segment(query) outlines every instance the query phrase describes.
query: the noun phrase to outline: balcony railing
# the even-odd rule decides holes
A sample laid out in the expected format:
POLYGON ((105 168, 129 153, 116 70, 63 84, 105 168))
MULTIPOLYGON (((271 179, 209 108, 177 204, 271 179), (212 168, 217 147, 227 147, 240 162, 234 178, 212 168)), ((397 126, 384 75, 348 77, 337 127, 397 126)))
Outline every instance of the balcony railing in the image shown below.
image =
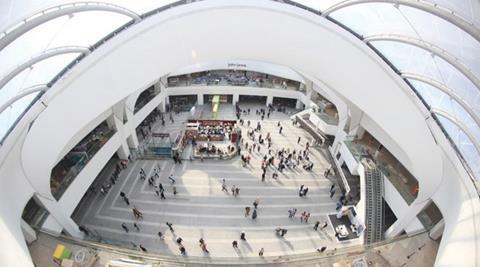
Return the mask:
POLYGON ((398 161, 394 164, 378 158, 371 154, 370 149, 372 149, 363 144, 352 141, 344 141, 346 146, 358 162, 365 157, 371 158, 379 170, 380 170, 384 177, 388 179, 397 190, 406 202, 410 205, 417 197, 417 193, 418 183, 414 177, 410 175, 412 177, 408 177, 403 173, 408 172, 398 161))
POLYGON ((52 172, 51 181, 51 190, 52 194, 55 198, 58 201, 70 185, 82 170, 93 157, 100 149, 114 134, 116 130, 109 129, 109 131, 103 132, 101 138, 100 138, 89 146, 86 151, 73 151, 66 155, 62 161, 57 164, 52 172))

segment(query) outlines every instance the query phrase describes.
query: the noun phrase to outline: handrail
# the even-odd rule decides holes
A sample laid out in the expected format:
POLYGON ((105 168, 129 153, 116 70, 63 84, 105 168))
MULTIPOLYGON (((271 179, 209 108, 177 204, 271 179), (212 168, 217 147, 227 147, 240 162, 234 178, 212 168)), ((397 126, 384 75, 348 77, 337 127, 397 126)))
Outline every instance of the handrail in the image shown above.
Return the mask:
MULTIPOLYGON (((362 244, 329 250, 324 255, 317 252, 287 255, 282 257, 275 256, 255 257, 215 257, 215 258, 196 256, 183 256, 159 254, 148 252, 144 252, 130 248, 121 247, 103 243, 96 242, 68 236, 62 234, 58 235, 52 233, 46 230, 35 227, 33 229, 40 233, 44 234, 53 238, 72 243, 72 244, 113 253, 129 256, 139 257, 143 259, 155 261, 197 264, 203 264, 207 263, 212 265, 221 264, 239 264, 244 265, 248 264, 283 263, 289 263, 301 261, 312 260, 319 261, 336 257, 342 257, 356 253, 362 253, 386 245, 408 239, 412 239, 429 232, 431 228, 427 229, 423 229, 409 234, 400 235, 392 238, 369 244, 362 244)), ((111 240, 112 243, 124 244, 129 242, 116 241, 111 240)))

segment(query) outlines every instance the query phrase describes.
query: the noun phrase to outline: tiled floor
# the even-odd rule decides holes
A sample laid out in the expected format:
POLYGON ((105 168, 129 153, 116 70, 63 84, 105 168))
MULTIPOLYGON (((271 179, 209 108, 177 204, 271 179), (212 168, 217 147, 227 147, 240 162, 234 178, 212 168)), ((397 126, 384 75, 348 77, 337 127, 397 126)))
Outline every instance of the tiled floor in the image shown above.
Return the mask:
MULTIPOLYGON (((79 224, 84 225, 110 243, 139 250, 137 245, 142 244, 151 253, 148 258, 138 254, 133 257, 158 266, 212 266, 223 266, 229 264, 255 266, 323 266, 331 266, 335 263, 350 264, 358 259, 365 259, 370 266, 433 266, 438 245, 424 234, 380 247, 365 250, 358 245, 362 239, 343 242, 335 241, 331 224, 324 232, 312 230, 314 222, 326 220, 326 215, 335 212, 335 202, 339 196, 329 197, 330 181, 323 178, 323 172, 329 165, 326 149, 316 148, 311 158, 315 165, 312 173, 301 170, 288 170, 276 180, 272 180, 268 174, 266 182, 261 182, 260 158, 266 151, 263 146, 260 153, 253 153, 252 165, 243 169, 238 159, 226 161, 186 161, 181 165, 174 165, 172 160, 156 161, 134 161, 122 172, 118 182, 105 197, 93 193, 83 200, 73 217, 79 224), (166 200, 160 200, 146 181, 138 179, 138 171, 143 167, 149 177, 157 163, 162 169, 157 184, 161 182, 166 190, 166 200), (244 206, 251 206, 256 197, 260 199, 258 219, 244 218, 244 206), (226 178, 228 186, 236 185, 241 189, 239 198, 235 198, 221 190, 221 178, 226 178), (179 251, 174 240, 181 236, 189 257, 178 257, 179 251), (198 246, 198 240, 201 236, 206 240, 211 255, 204 254, 198 246), (133 204, 143 212, 144 219, 140 221, 135 220, 131 211, 133 204), (299 214, 305 210, 312 213, 309 224, 299 222, 299 214), (175 197, 167 178, 170 173, 174 174, 178 193, 175 197), (298 187, 302 184, 310 188, 307 198, 298 197, 298 187), (289 230, 284 238, 277 237, 273 229, 279 226, 289 230), (127 193, 131 203, 128 207, 119 196, 120 191, 127 193), (289 220, 287 209, 298 208, 297 217, 289 220), (176 233, 171 233, 165 225, 166 221, 172 222, 176 233), (231 243, 234 239, 239 242, 239 250, 233 250, 231 243), (124 221, 131 230, 128 234, 120 227, 124 221), (327 251, 321 254, 315 250, 322 246, 328 246, 327 251), (258 257, 258 251, 262 246, 265 250, 264 258, 258 257), (247 242, 240 241, 239 235, 244 230, 247 242), (161 241, 156 234, 159 230, 166 235, 161 241), (132 226, 135 221, 141 230, 137 232, 132 226)), ((110 259, 129 258, 133 251, 121 252, 117 249, 103 248, 99 250, 86 249, 81 246, 40 233, 37 240, 29 246, 31 254, 36 266, 58 266, 52 262, 51 255, 57 243, 63 243, 76 255, 80 251, 96 252, 101 257, 94 266, 104 266, 110 259)), ((268 121, 262 122, 262 135, 271 132, 275 148, 288 147, 299 150, 309 138, 307 133, 291 124, 286 114, 274 112, 268 121), (284 127, 284 134, 278 134, 278 120, 284 127), (300 135, 302 139, 301 145, 296 143, 300 135)), ((188 114, 182 113, 175 115, 175 124, 168 124, 163 128, 155 125, 155 132, 172 132, 180 129, 188 114)), ((255 107, 251 107, 251 114, 245 117, 255 125, 259 118, 255 114, 255 107)))
MULTIPOLYGON (((320 152, 313 149, 310 157, 314 165, 313 172, 307 172, 300 167, 295 170, 287 170, 276 180, 271 179, 272 170, 268 169, 266 182, 260 182, 261 173, 260 164, 261 158, 267 151, 266 146, 262 146, 260 153, 254 151, 251 165, 246 168, 242 167, 238 158, 226 161, 184 161, 182 165, 175 165, 172 160, 154 161, 136 161, 130 164, 128 168, 122 172, 118 182, 105 197, 98 195, 75 214, 79 224, 84 225, 95 231, 104 239, 115 240, 130 247, 141 244, 150 251, 163 254, 180 254, 175 239, 181 237, 189 255, 206 256, 197 244, 201 236, 205 239, 210 253, 209 257, 258 257, 259 248, 265 248, 265 256, 280 256, 313 252, 319 247, 326 246, 330 249, 361 243, 360 239, 339 243, 333 236, 333 230, 330 225, 324 232, 312 230, 314 222, 327 220, 327 214, 335 213, 335 202, 339 196, 329 197, 331 182, 323 177, 323 172, 331 165, 320 152), (166 200, 161 200, 147 182, 139 179, 139 171, 142 167, 149 178, 157 164, 161 166, 160 178, 155 183, 162 183, 165 188, 166 200), (251 205, 256 198, 260 199, 257 219, 245 218, 244 208, 251 205), (224 177, 229 188, 234 185, 240 188, 240 195, 237 199, 221 190, 221 181, 224 177), (131 208, 134 204, 144 214, 144 220, 135 221, 131 208), (177 195, 172 195, 172 188, 167 178, 172 172, 176 180, 177 195), (303 198, 298 197, 298 189, 302 184, 309 188, 308 196, 303 198), (283 239, 278 237, 273 230, 278 227, 287 228, 288 232, 283 239), (299 217, 304 210, 311 213, 309 223, 301 223, 299 217), (130 207, 119 196, 120 190, 125 192, 130 199, 130 207), (292 219, 288 218, 288 209, 298 208, 296 218, 292 219), (239 250, 232 249, 232 240, 239 240, 239 250), (246 232, 247 242, 240 241, 239 236, 242 231, 246 232), (171 234, 165 223, 172 222, 175 232, 171 234), (131 230, 126 234, 120 225, 125 222, 131 230), (162 242, 157 235, 158 230, 165 234, 165 238, 162 242), (140 231, 136 231, 133 226, 134 221, 140 226, 140 231)), ((273 149, 287 148, 299 150, 304 148, 306 141, 312 139, 306 132, 292 124, 286 113, 274 112, 269 119, 262 122, 262 136, 270 132, 273 140, 273 149), (279 135, 277 125, 279 121, 284 126, 283 133, 279 135), (303 139, 297 144, 298 137, 303 139)), ((175 114, 175 125, 167 123, 164 130, 159 126, 154 126, 155 132, 171 132, 186 119, 186 113, 175 114)), ((246 116, 245 120, 251 120, 251 126, 255 126, 260 117, 255 114, 255 107, 251 106, 251 114, 246 116)), ((247 127, 243 127, 244 136, 246 136, 247 127)))

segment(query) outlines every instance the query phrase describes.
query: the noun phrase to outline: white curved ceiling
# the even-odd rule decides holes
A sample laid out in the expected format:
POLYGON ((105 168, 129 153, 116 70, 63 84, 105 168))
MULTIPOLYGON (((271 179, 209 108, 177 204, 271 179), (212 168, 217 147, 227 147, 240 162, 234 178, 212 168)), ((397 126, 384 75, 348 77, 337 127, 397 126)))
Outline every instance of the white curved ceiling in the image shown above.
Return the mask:
MULTIPOLYGON (((472 123, 471 116, 465 114, 475 113, 480 117, 480 89, 476 86, 460 71, 439 57, 426 50, 407 44, 389 41, 375 41, 370 43, 402 72, 422 75, 449 89, 468 103, 469 111, 465 110, 465 105, 459 106, 457 101, 448 95, 442 94, 438 88, 408 79, 416 90, 429 105, 447 113, 468 127, 464 129, 452 127, 443 119, 439 120, 449 134, 461 155, 467 162, 475 177, 480 178, 480 168, 476 167, 480 152, 475 149, 474 140, 465 139, 459 140, 456 136, 480 136, 480 127, 476 122, 472 123)), ((466 32, 446 20, 421 10, 405 5, 398 5, 372 0, 345 7, 330 13, 329 16, 364 37, 386 34, 394 34, 434 44, 452 55, 479 79, 480 75, 480 43, 466 32)), ((4 49, 0 51, 0 76, 24 59, 50 48, 67 45, 91 45, 110 32, 130 20, 130 17, 109 12, 92 11, 60 17, 32 30, 4 49)), ((5 11, 0 13, 0 29, 5 29, 17 22, 41 10, 61 4, 77 2, 70 0, 23 1, 8 0, 0 2, 0 10, 5 11)), ((478 29, 480 24, 480 2, 476 0, 420 0, 421 3, 452 12, 452 16, 458 16, 469 22, 478 29)), ((39 66, 38 66, 15 78, 4 88, 0 90, 0 105, 20 94, 22 90, 34 84, 28 76, 38 76, 39 66)), ((4 135, 34 98, 34 94, 19 100, 0 114, 0 138, 4 135)), ((124 7, 136 13, 140 14, 177 1, 167 0, 136 1, 132 0, 108 0, 107 2, 124 7)), ((355 2, 355 0, 297 0, 296 2, 320 11, 324 11, 339 3, 355 2)), ((53 64, 42 64, 43 72, 54 73, 70 62, 72 58, 62 57, 53 64)), ((34 82, 47 83, 54 75, 42 75, 43 80, 34 82)))

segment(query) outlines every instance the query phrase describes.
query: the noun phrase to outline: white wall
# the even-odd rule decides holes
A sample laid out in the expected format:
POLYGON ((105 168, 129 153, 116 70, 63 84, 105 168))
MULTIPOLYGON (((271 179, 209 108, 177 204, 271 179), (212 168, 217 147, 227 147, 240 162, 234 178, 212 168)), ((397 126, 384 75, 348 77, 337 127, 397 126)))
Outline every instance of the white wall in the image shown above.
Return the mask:
MULTIPOLYGON (((48 107, 39 115, 22 145, 22 156, 15 159, 22 163, 26 175, 37 191, 45 194, 49 189, 50 171, 72 141, 81 133, 101 114, 133 93, 140 88, 146 88, 147 83, 176 69, 197 63, 232 58, 263 61, 287 66, 322 82, 340 97, 347 99, 369 117, 361 124, 390 150, 420 182, 420 191, 417 200, 420 204, 409 208, 409 214, 416 214, 421 203, 429 200, 441 186, 456 184, 460 196, 442 195, 446 198, 453 198, 448 202, 438 202, 442 212, 446 209, 446 234, 441 241, 449 244, 441 246, 437 262, 446 267, 455 255, 455 250, 464 249, 469 252, 477 246, 477 235, 464 235, 466 230, 458 229, 453 222, 458 218, 467 226, 476 226, 475 220, 478 216, 477 208, 478 196, 464 193, 473 185, 465 183, 464 173, 459 172, 457 167, 445 163, 445 158, 432 137, 425 121, 426 115, 418 107, 407 85, 366 45, 336 25, 318 16, 291 6, 270 1, 213 0, 196 3, 168 10, 150 18, 126 30, 93 52, 78 64, 71 72, 52 87, 44 97, 48 107), (213 40, 206 39, 214 29, 216 36, 213 40), (238 27, 238 21, 242 21, 242 27, 238 27), (252 40, 263 40, 256 42, 252 46, 252 40), (372 99, 381 99, 372 104, 372 99), (37 157, 40 150, 43 157, 37 157)), ((476 262, 478 253, 462 254, 462 262, 476 262)), ((25 200, 13 190, 7 194, 14 199, 25 200)), ((18 215, 21 209, 2 205, 2 209, 16 208, 12 216, 18 215)), ((21 167, 12 163, 8 168, 19 168, 13 172, 15 178, 21 167)), ((14 221, 9 221, 8 226, 16 233, 14 221)), ((21 252, 23 248, 12 248, 13 254, 21 252)), ((13 257, 6 255, 5 262, 12 261, 13 257)))
POLYGON ((226 69, 235 70, 245 70, 252 71, 269 74, 271 75, 305 83, 304 79, 297 73, 291 69, 285 66, 278 65, 272 64, 266 62, 262 62, 250 60, 245 60, 233 59, 231 60, 223 60, 212 62, 197 62, 195 65, 187 66, 169 73, 169 76, 173 76, 198 72, 212 70, 222 70, 226 69))

